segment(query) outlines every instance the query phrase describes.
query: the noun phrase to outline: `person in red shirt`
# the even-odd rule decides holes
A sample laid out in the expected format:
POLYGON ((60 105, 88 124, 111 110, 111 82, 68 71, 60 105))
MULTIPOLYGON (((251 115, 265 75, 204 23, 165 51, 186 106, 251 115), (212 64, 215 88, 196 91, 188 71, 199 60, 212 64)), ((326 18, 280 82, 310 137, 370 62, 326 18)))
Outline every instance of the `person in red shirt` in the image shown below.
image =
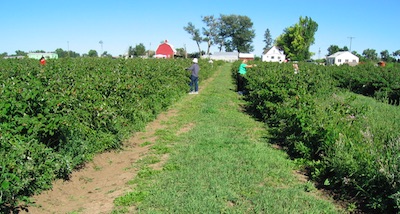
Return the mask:
POLYGON ((40 63, 41 65, 45 65, 46 63, 46 59, 42 56, 40 59, 40 63))

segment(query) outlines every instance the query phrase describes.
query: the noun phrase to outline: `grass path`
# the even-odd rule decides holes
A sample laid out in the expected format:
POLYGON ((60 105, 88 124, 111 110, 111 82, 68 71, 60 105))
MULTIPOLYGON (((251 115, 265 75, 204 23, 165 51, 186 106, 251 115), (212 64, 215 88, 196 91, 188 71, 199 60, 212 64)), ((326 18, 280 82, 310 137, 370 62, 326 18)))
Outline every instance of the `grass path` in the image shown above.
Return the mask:
POLYGON ((196 95, 189 95, 172 107, 177 113, 165 122, 164 127, 155 132, 157 139, 150 146, 150 154, 137 161, 134 166, 138 172, 134 178, 128 182, 130 190, 115 200, 113 213, 269 213, 341 213, 334 203, 321 195, 312 184, 295 173, 295 166, 285 153, 274 148, 268 141, 268 133, 266 127, 242 111, 244 101, 235 93, 233 84, 230 75, 230 64, 226 64, 219 69, 212 79, 205 83, 200 83, 200 93, 196 95))

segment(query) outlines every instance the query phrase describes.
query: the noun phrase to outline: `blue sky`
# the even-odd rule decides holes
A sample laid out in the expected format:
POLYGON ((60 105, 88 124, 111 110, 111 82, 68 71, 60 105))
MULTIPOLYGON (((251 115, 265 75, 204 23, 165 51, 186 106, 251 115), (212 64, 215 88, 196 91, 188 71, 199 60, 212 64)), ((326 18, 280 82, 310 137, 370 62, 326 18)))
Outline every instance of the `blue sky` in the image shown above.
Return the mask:
MULTIPOLYGON (((327 54, 327 50, 330 45, 346 46, 361 54, 366 49, 375 49, 378 54, 383 50, 387 50, 391 53, 400 49, 400 32, 398 15, 400 10, 400 0, 338 0, 334 1, 312 0, 258 0, 250 1, 228 0, 202 0, 198 1, 180 0, 159 1, 131 0, 43 0, 39 1, 25 0, 2 0, 0 4, 0 13, 2 28, 0 35, 0 53, 14 54, 17 49, 27 52, 38 50, 53 51, 58 48, 74 51, 81 54, 86 53, 90 50, 106 51, 114 56, 124 54, 130 46, 134 46, 141 43, 148 49, 155 50, 162 40, 167 39, 176 49, 185 47, 189 53, 198 51, 197 45, 183 28, 191 21, 199 30, 206 25, 201 20, 201 16, 240 15, 247 16, 251 19, 256 35, 253 41, 255 55, 260 56, 265 45, 263 41, 265 30, 269 29, 273 39, 282 34, 284 29, 297 23, 300 16, 312 18, 319 26, 315 36, 315 44, 311 46, 310 51, 315 53, 314 58, 322 58, 327 54), (99 41, 103 41, 102 47, 99 41)), ((206 52, 206 44, 202 42, 201 48, 206 52)), ((211 52, 217 51, 217 47, 213 45, 211 52)))

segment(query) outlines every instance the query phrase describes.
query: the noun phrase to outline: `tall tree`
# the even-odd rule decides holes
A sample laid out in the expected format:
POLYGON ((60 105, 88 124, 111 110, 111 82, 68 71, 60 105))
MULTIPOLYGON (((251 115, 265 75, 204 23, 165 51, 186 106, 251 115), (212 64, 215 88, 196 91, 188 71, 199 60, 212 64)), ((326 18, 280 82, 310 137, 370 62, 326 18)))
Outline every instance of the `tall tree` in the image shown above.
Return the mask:
POLYGON ((180 57, 185 57, 186 56, 186 52, 184 48, 176 48, 176 55, 180 57))
MULTIPOLYGON (((400 50, 398 50, 392 53, 394 54, 391 54, 395 57, 400 57, 400 50)), ((397 60, 399 60, 398 58, 397 60)))
POLYGON ((16 52, 15 56, 27 56, 28 53, 25 52, 20 50, 15 51, 15 54, 16 52))
POLYGON ((204 37, 203 40, 203 41, 207 43, 207 50, 206 54, 209 55, 210 53, 210 47, 217 42, 218 42, 218 28, 219 24, 217 19, 215 19, 213 15, 209 16, 204 16, 202 19, 202 21, 206 24, 207 28, 202 27, 204 37))
POLYGON ((128 54, 129 59, 131 56, 134 56, 134 50, 132 46, 129 46, 127 56, 128 54))
POLYGON ((341 49, 336 45, 332 45, 327 49, 328 53, 328 56, 333 54, 339 51, 341 49))
POLYGON ((0 58, 4 58, 4 57, 8 56, 7 52, 4 52, 0 54, 0 58))
POLYGON ((68 57, 68 52, 63 50, 62 48, 59 48, 55 50, 55 52, 58 56, 59 58, 63 58, 68 57))
POLYGON ((273 41, 272 37, 271 36, 270 30, 267 28, 264 34, 264 40, 263 40, 266 44, 264 48, 264 49, 268 49, 272 47, 273 41))
POLYGON ((223 34, 222 25, 224 24, 220 21, 221 19, 219 18, 217 30, 217 34, 214 38, 214 42, 218 47, 219 52, 221 52, 223 47, 225 46, 225 41, 227 38, 228 37, 223 34))
POLYGON ((140 44, 135 46, 133 50, 134 57, 135 56, 142 56, 146 54, 146 50, 144 45, 142 44, 144 43, 140 43, 140 44))
POLYGON ((377 59, 377 55, 376 50, 372 49, 367 49, 363 51, 362 55, 368 60, 375 60, 377 59))
POLYGON ((225 47, 226 51, 233 51, 237 50, 239 52, 250 52, 254 50, 254 48, 252 45, 253 38, 255 37, 255 31, 253 28, 253 24, 250 18, 246 16, 236 15, 221 15, 220 20, 221 24, 220 25, 220 37, 226 38, 224 42, 225 47))
POLYGON ((101 57, 105 57, 112 58, 112 55, 110 54, 106 51, 104 51, 101 55, 101 57))
POLYGON ((195 27, 190 21, 187 26, 184 27, 184 30, 189 33, 192 37, 192 40, 195 41, 198 47, 199 51, 200 54, 201 52, 200 44, 203 40, 203 39, 200 35, 200 30, 195 28, 195 27))
POLYGON ((89 50, 88 55, 90 57, 98 57, 98 52, 95 50, 89 50))
POLYGON ((314 43, 315 39, 314 36, 318 28, 318 24, 310 18, 306 16, 305 18, 301 17, 299 18, 299 22, 293 26, 289 27, 285 29, 283 34, 282 34, 277 38, 275 43, 279 46, 283 48, 288 57, 288 58, 296 60, 304 60, 310 58, 312 54, 309 50, 310 46, 314 43))
POLYGON ((381 61, 382 60, 386 62, 394 62, 397 60, 392 56, 391 56, 388 50, 385 50, 380 52, 381 57, 381 61))

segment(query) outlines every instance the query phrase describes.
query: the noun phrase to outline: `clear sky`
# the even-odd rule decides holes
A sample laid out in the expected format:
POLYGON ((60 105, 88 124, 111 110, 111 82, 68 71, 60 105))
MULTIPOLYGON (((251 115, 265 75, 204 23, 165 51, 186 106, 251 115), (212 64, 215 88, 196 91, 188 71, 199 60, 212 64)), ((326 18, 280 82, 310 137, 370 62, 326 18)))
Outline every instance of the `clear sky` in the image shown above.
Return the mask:
MULTIPOLYGON (((264 38, 265 29, 269 29, 273 39, 282 34, 284 29, 298 23, 300 16, 312 18, 318 25, 318 30, 315 35, 315 42, 309 50, 315 54, 314 59, 322 58, 327 54, 327 50, 330 45, 337 45, 341 48, 345 46, 361 54, 366 49, 375 49, 378 54, 384 50, 388 50, 390 54, 400 49, 400 29, 399 24, 400 0, 336 0, 332 1, 318 0, 256 0, 250 1, 228 0, 201 0, 197 1, 183 0, 170 0, 166 1, 150 0, 43 0, 39 1, 27 0, 1 0, 0 5, 1 26, 0 41, 0 53, 15 54, 16 49, 28 52, 38 50, 52 52, 58 48, 74 51, 81 54, 86 53, 92 49, 98 52, 106 51, 114 56, 122 55, 127 52, 129 46, 135 46, 141 43, 148 49, 155 50, 160 42, 167 39, 176 49, 185 47, 189 53, 198 51, 197 45, 183 28, 191 21, 199 29, 206 26, 201 20, 201 16, 240 15, 247 16, 251 19, 256 35, 253 41, 255 55, 260 56, 265 45, 264 38)), ((202 42, 201 48, 206 52, 206 44, 202 42)), ((211 52, 217 51, 217 47, 213 45, 211 52)))

